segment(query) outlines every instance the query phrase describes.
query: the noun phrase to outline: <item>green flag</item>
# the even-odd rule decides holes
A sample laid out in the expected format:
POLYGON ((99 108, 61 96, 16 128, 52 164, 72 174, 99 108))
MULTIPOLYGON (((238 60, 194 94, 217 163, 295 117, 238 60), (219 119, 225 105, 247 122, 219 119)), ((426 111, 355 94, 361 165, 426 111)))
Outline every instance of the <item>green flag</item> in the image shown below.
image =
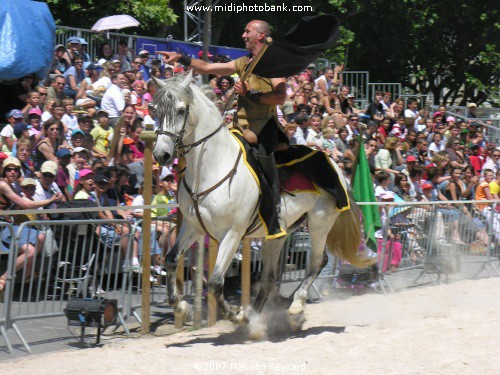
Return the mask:
MULTIPOLYGON (((359 150, 357 160, 354 170, 352 186, 354 199, 357 202, 376 202, 372 179, 368 162, 365 152, 361 135, 358 140, 359 150)), ((376 251, 377 245, 375 237, 375 231, 381 227, 380 214, 379 216, 378 206, 374 205, 362 205, 360 208, 363 214, 363 220, 365 237, 368 241, 368 245, 372 250, 376 251)))

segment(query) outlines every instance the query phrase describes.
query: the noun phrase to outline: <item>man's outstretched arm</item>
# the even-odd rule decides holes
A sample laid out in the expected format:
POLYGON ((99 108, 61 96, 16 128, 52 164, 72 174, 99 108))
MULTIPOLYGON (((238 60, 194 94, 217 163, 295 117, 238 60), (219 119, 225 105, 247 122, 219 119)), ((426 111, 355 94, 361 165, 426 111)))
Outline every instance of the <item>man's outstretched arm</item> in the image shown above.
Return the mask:
MULTIPOLYGON (((207 74, 230 75, 235 73, 235 65, 233 60, 227 63, 209 63, 199 59, 192 59, 188 58, 190 61, 189 67, 191 67, 197 72, 203 74, 207 74)), ((182 61, 188 57, 183 57, 181 53, 166 51, 157 51, 156 53, 163 55, 163 61, 167 64, 171 64, 180 60, 180 62, 184 65, 184 61, 182 61)))

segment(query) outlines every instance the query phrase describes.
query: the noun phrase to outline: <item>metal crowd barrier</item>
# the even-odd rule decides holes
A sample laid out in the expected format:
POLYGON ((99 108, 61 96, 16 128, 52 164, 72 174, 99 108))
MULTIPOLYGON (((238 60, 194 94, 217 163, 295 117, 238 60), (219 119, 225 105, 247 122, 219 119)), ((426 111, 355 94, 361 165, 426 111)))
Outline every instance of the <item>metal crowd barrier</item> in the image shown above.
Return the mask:
MULTIPOLYGON (((168 299, 166 284, 166 274, 163 268, 164 260, 165 255, 173 244, 170 241, 170 236, 176 222, 174 217, 159 217, 151 220, 151 252, 150 254, 153 258, 158 257, 162 260, 152 259, 151 274, 151 281, 150 306, 155 306, 167 303, 168 299), (159 274, 154 268, 154 266, 159 266, 159 274), (165 234, 164 230, 168 231, 165 234)), ((142 285, 142 277, 137 277, 130 280, 127 292, 127 301, 126 316, 132 316, 141 323, 142 319, 137 310, 142 308, 142 301, 141 297, 142 285)), ((185 252, 183 261, 184 269, 184 284, 182 292, 185 298, 192 299, 194 295, 194 266, 195 262, 193 248, 185 252)), ((137 220, 133 226, 133 232, 142 232, 143 220, 137 220)), ((141 264, 144 253, 140 253, 141 264)), ((199 239, 204 243, 204 239, 199 239)))
POLYGON ((12 346, 7 334, 8 328, 13 328, 26 350, 32 352, 17 325, 19 321, 63 316, 67 300, 72 297, 81 297, 92 298, 103 295, 107 298, 112 298, 118 301, 118 321, 129 335, 123 312, 128 280, 132 272, 130 265, 131 254, 127 250, 134 237, 130 223, 125 220, 53 220, 49 221, 27 221, 18 226, 9 226, 12 234, 7 270, 8 276, 3 306, 3 317, 1 321, 0 330, 8 349, 12 354, 12 346), (121 232, 121 241, 114 233, 121 232), (36 245, 27 244, 28 239, 36 245))
MULTIPOLYGON (((375 205, 381 210, 385 210, 387 217, 381 229, 376 233, 377 247, 369 249, 378 255, 378 274, 374 276, 370 270, 357 270, 344 262, 332 258, 309 292, 311 299, 321 299, 321 292, 327 284, 334 288, 350 288, 354 289, 373 285, 383 293, 392 292, 396 289, 393 285, 395 277, 405 274, 409 279, 402 288, 415 287, 423 277, 428 277, 431 283, 437 284, 444 280, 448 282, 450 276, 476 278, 483 272, 490 276, 500 276, 500 272, 496 264, 500 258, 500 213, 495 213, 496 202, 492 201, 457 201, 443 206, 443 202, 418 202, 390 204, 378 203, 359 203, 359 205, 375 205), (346 273, 350 277, 346 281, 346 273)), ((283 249, 279 272, 281 285, 302 282, 307 275, 311 250, 307 222, 300 228, 290 235, 283 249)))
MULTIPOLYGON (((8 231, 13 239, 9 247, 7 271, 8 275, 4 303, 0 305, 0 332, 10 353, 12 349, 7 333, 11 327, 29 353, 30 349, 16 323, 26 320, 63 316, 67 299, 75 296, 112 298, 118 301, 119 323, 129 335, 125 321, 130 315, 141 321, 137 311, 141 306, 141 277, 134 272, 132 261, 133 256, 141 257, 141 220, 133 224, 125 220, 54 220, 25 222, 18 226, 0 222, 0 229, 8 231), (113 239, 112 225, 125 235, 119 240, 113 239), (32 261, 18 257, 25 250, 32 250, 32 261), (31 235, 36 245, 31 249, 22 246, 31 235)), ((393 277, 409 272, 413 281, 405 287, 415 286, 422 277, 429 277, 431 283, 438 283, 452 275, 465 274, 462 269, 474 264, 476 268, 470 278, 485 272, 490 276, 500 275, 497 265, 500 255, 500 214, 495 211, 497 201, 450 202, 444 207, 443 202, 359 203, 376 205, 386 218, 377 236, 377 247, 371 249, 378 254, 378 273, 372 282, 376 282, 383 293, 395 290, 393 277)), ((282 292, 293 288, 307 276, 311 251, 307 222, 290 235, 281 253, 278 282, 282 292)), ((321 290, 328 284, 335 288, 352 287, 355 281, 344 279, 348 265, 331 257, 328 268, 310 290, 310 298, 321 298, 321 290)), ((200 280, 205 270, 205 261, 195 262, 196 257, 206 257, 205 239, 199 239, 203 245, 197 252, 201 256, 187 255, 184 264, 184 294, 189 299, 194 298, 193 264, 199 268, 196 278, 200 280)), ((157 275, 151 289, 151 305, 164 304, 167 300, 164 276, 157 275)), ((250 272, 257 275, 262 271, 262 257, 258 248, 251 252, 250 272)), ((240 276, 242 263, 239 250, 226 276, 240 276)), ((152 225, 152 243, 156 243, 159 225, 171 225, 170 218, 158 218, 152 225)), ((356 271, 357 282, 367 282, 368 278, 360 279, 368 274, 356 271)), ((161 243, 159 254, 163 257, 170 244, 161 243)))

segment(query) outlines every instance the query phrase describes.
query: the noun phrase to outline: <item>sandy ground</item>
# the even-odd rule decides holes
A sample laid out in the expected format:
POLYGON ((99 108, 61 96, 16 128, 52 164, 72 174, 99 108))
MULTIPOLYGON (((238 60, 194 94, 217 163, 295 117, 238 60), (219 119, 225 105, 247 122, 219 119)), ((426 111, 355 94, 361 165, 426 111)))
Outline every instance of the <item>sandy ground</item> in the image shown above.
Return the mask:
POLYGON ((286 317, 277 312, 270 323, 267 338, 260 341, 250 341, 247 330, 237 329, 229 322, 219 322, 216 326, 196 331, 184 331, 161 337, 150 336, 141 338, 107 342, 103 347, 53 353, 0 363, 0 374, 169 374, 392 374, 500 374, 500 277, 480 280, 466 280, 450 284, 412 290, 388 296, 376 295, 359 296, 340 301, 328 301, 306 306, 306 320, 302 330, 294 334, 280 331, 286 317))

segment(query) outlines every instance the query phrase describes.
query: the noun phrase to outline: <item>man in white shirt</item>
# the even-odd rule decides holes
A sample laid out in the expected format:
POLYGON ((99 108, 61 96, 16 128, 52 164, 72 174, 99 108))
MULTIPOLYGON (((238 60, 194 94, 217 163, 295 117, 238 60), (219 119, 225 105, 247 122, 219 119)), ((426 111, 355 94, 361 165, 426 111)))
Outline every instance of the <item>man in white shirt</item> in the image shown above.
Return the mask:
POLYGON ((428 115, 429 114, 422 110, 418 111, 418 102, 415 98, 410 98, 407 104, 407 108, 404 113, 405 118, 413 118, 414 120, 414 128, 408 130, 413 130, 418 131, 418 125, 426 124, 425 123, 426 118, 427 120, 428 115))
POLYGON ((125 104, 125 100, 123 95, 121 91, 124 87, 126 79, 122 73, 118 73, 111 76, 112 85, 106 90, 103 96, 101 103, 101 108, 109 114, 109 124, 112 128, 116 123, 124 110, 125 104))
MULTIPOLYGON (((49 199, 55 195, 62 194, 59 188, 56 183, 56 178, 59 166, 56 162, 52 161, 47 161, 42 164, 40 171, 42 176, 36 183, 36 190, 32 200, 37 201, 49 199)), ((55 202, 48 208, 56 208, 55 202)), ((66 201, 65 200, 63 195, 62 201, 66 201)))

